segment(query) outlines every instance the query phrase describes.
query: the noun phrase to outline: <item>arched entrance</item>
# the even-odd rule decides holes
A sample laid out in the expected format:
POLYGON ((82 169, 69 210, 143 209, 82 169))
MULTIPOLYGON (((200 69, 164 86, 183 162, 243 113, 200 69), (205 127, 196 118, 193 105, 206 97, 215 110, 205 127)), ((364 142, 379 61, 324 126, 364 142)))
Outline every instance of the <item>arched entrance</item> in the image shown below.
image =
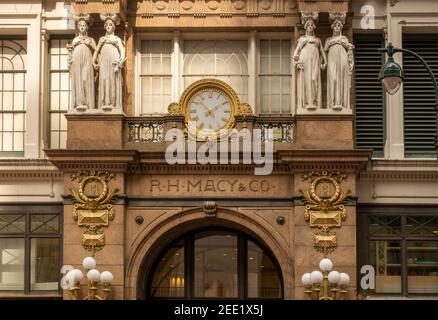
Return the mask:
MULTIPOLYGON (((125 293, 131 299, 146 299, 151 296, 151 291, 148 292, 149 280, 157 266, 159 259, 169 250, 171 245, 191 233, 195 233, 202 230, 230 230, 239 233, 251 240, 272 258, 273 263, 277 265, 280 274, 281 284, 281 297, 285 299, 294 299, 294 281, 293 262, 290 256, 290 247, 285 237, 274 228, 272 224, 262 217, 251 212, 242 212, 225 208, 219 208, 215 217, 206 217, 203 208, 191 208, 178 212, 170 211, 161 215, 141 231, 132 244, 125 275, 127 282, 125 293)), ((239 279, 247 279, 241 275, 239 279)), ((183 297, 191 296, 185 293, 183 297)), ((189 280, 185 278, 185 283, 189 280)), ((245 296, 240 293, 240 297, 245 296)))
POLYGON ((266 299, 283 299, 283 283, 280 269, 278 263, 269 250, 260 241, 241 231, 229 228, 208 227, 195 230, 187 233, 171 242, 158 256, 145 280, 146 290, 146 299, 170 299, 174 298, 183 299, 224 299, 228 298, 243 299, 261 298, 266 299))

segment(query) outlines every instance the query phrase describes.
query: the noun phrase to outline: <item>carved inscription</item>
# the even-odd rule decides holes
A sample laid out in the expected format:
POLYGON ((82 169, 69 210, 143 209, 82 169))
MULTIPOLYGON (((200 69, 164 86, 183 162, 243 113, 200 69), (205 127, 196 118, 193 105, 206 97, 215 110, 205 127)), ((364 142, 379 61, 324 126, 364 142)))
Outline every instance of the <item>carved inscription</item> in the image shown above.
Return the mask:
POLYGON ((205 174, 201 174, 181 175, 183 174, 169 175, 154 174, 152 175, 137 175, 129 180, 127 187, 127 194, 139 197, 165 197, 169 196, 174 197, 194 197, 192 196, 231 197, 270 198, 289 198, 293 196, 293 181, 290 176, 282 175, 257 176, 244 174, 226 175, 215 174, 211 175, 205 174))
POLYGON ((221 179, 217 180, 213 179, 190 179, 182 181, 178 179, 160 179, 162 180, 152 179, 148 186, 148 191, 152 193, 159 192, 177 192, 202 193, 209 192, 220 193, 253 192, 251 193, 265 192, 269 192, 275 189, 275 185, 270 183, 268 180, 251 180, 248 182, 241 182, 237 179, 221 179))

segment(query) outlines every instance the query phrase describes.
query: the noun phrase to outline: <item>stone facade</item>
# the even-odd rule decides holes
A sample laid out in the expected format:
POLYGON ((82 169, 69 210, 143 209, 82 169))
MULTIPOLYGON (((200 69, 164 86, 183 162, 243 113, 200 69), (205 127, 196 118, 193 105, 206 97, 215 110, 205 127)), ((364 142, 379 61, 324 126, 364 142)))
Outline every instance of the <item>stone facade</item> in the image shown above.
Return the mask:
MULTIPOLYGON (((357 211, 358 203, 412 205, 420 199, 431 205, 438 205, 438 165, 436 160, 404 160, 402 140, 402 120, 397 111, 403 104, 402 94, 388 98, 389 108, 388 138, 385 159, 371 159, 372 151, 355 149, 354 116, 354 91, 349 92, 350 105, 338 112, 327 107, 327 80, 325 71, 321 71, 321 109, 301 111, 297 101, 296 67, 291 72, 291 113, 283 116, 259 114, 236 116, 235 127, 252 130, 263 125, 277 125, 284 130, 289 125, 290 141, 283 133, 282 140, 274 143, 274 170, 270 176, 255 176, 253 164, 168 165, 165 160, 166 142, 162 140, 168 130, 185 127, 185 117, 180 114, 140 115, 138 111, 139 94, 138 81, 139 42, 144 34, 164 33, 178 39, 191 32, 211 35, 215 33, 225 35, 237 31, 251 34, 250 39, 256 39, 260 34, 274 32, 286 33, 292 37, 292 53, 303 30, 302 13, 319 12, 316 33, 323 43, 332 35, 329 13, 346 13, 342 32, 351 43, 354 30, 359 29, 361 1, 301 0, 192 1, 106 1, 91 0, 70 2, 46 1, 45 16, 41 15, 43 3, 29 0, 22 8, 0 4, 0 11, 15 14, 21 27, 10 32, 26 30, 29 42, 28 53, 48 51, 47 39, 62 32, 74 35, 74 24, 69 14, 90 14, 97 21, 89 29, 89 35, 97 40, 104 35, 103 25, 97 19, 100 13, 117 13, 122 20, 115 33, 126 48, 126 62, 123 69, 122 109, 106 111, 98 109, 67 113, 67 148, 50 148, 42 133, 44 124, 34 124, 48 104, 47 93, 41 94, 47 86, 48 79, 39 80, 48 62, 47 53, 42 58, 41 68, 29 58, 27 100, 35 99, 37 108, 29 108, 26 115, 25 158, 41 160, 1 160, 0 177, 17 193, 12 193, 2 185, 1 201, 21 203, 29 192, 34 195, 34 203, 63 204, 63 241, 62 264, 79 267, 83 258, 91 253, 80 244, 83 230, 73 218, 74 200, 69 194, 79 186, 70 176, 81 170, 110 172, 115 176, 108 184, 108 190, 118 189, 116 200, 112 203, 115 218, 104 228, 105 245, 95 256, 100 268, 111 271, 114 276, 112 299, 145 299, 146 280, 154 262, 165 247, 179 236, 203 227, 225 227, 241 231, 260 241, 270 251, 280 267, 284 299, 306 299, 301 279, 302 274, 316 269, 324 254, 314 249, 314 232, 305 218, 306 204, 301 191, 310 189, 310 183, 302 177, 311 172, 340 172, 346 176, 339 186, 343 192, 350 191, 350 198, 345 202, 346 218, 336 230, 337 248, 328 255, 338 271, 349 273, 351 280, 346 298, 355 299, 358 292, 358 239, 357 211), (161 131, 141 140, 142 128, 157 128, 161 131), (218 210, 211 216, 205 213, 206 202, 215 202, 218 210), (25 19, 19 14, 24 7, 30 10, 25 19), (44 192, 36 195, 35 186, 44 192), (279 223, 278 217, 284 218, 284 223, 279 223)), ((374 6, 378 9, 377 28, 389 30, 388 37, 398 39, 394 26, 406 16, 407 24, 423 24, 438 25, 436 15, 428 16, 425 10, 412 15, 409 10, 411 4, 402 3, 384 8, 380 2, 374 6), (388 28, 384 17, 394 14, 388 28)), ((254 111, 257 92, 255 84, 247 99, 254 111)), ((173 103, 177 101, 182 90, 174 89, 171 94, 173 103)), ((10 19, 0 14, 0 24, 10 27, 10 19)), ((249 83, 256 83, 254 72, 249 77, 249 83)), ((69 299, 68 293, 64 292, 62 298, 69 299)), ((181 66, 173 65, 173 72, 181 66)), ((421 1, 421 8, 428 6, 421 1)))

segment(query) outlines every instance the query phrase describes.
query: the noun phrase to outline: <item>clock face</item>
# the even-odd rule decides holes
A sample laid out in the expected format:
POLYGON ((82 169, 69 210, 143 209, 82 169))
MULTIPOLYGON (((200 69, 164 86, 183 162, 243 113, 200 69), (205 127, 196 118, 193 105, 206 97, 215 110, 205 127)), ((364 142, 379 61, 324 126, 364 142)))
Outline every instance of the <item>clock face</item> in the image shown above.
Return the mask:
POLYGON ((231 98, 226 92, 218 88, 212 87, 207 87, 194 92, 187 105, 187 116, 188 126, 191 133, 197 132, 196 133, 200 138, 208 137, 219 137, 221 129, 228 128, 233 120, 233 107, 231 98))

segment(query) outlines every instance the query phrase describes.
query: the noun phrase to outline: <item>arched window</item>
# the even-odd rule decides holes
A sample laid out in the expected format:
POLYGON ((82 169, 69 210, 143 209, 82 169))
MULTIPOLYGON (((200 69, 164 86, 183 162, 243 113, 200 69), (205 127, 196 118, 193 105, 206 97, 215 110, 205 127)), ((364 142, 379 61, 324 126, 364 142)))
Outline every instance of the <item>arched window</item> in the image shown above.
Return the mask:
POLYGON ((211 77, 224 81, 234 88, 242 101, 248 101, 248 42, 245 40, 234 40, 230 41, 222 40, 188 40, 184 42, 184 48, 183 52, 184 58, 183 70, 184 88, 193 82, 204 78, 211 77))
POLYGON ((26 40, 14 40, 0 39, 0 155, 21 155, 24 151, 25 116, 26 108, 26 83, 25 79, 27 62, 26 45, 26 40))
POLYGON ((173 242, 159 255, 152 268, 147 284, 147 298, 172 298, 203 299, 248 298, 281 299, 283 295, 282 279, 278 264, 271 254, 256 240, 241 232, 227 229, 203 229, 186 235, 173 242))

